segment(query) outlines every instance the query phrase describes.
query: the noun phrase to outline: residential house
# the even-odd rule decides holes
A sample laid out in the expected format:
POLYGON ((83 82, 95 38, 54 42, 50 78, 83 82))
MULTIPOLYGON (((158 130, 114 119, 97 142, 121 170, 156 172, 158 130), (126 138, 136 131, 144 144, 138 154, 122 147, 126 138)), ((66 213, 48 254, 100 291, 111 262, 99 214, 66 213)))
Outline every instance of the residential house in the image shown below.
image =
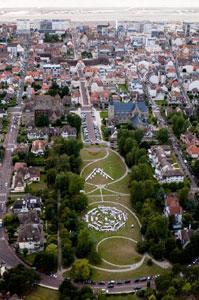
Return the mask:
POLYGON ((42 202, 41 198, 29 194, 27 195, 26 195, 17 199, 14 203, 12 209, 14 214, 17 214, 27 212, 31 210, 35 210, 40 213, 41 212, 42 202))
POLYGON ((191 158, 195 159, 199 159, 199 146, 193 145, 189 145, 191 146, 188 146, 186 150, 188 154, 189 154, 191 158))
POLYGON ((19 247, 19 250, 22 251, 26 248, 30 254, 31 253, 43 250, 44 246, 44 236, 43 227, 36 211, 29 211, 29 212, 21 214, 18 215, 19 220, 20 224, 18 235, 17 243, 19 247))
POLYGON ((176 163, 173 163, 171 155, 171 150, 169 146, 152 146, 148 151, 148 153, 149 159, 155 171, 155 176, 159 182, 165 183, 178 182, 183 182, 184 180, 184 175, 182 171, 176 163))
POLYGON ((173 221, 173 225, 172 225, 174 230, 181 229, 182 227, 182 218, 183 210, 181 206, 180 207, 179 198, 176 194, 168 194, 165 200, 165 204, 164 213, 167 217, 172 216, 173 216, 174 220, 173 221))
POLYGON ((47 142, 43 140, 34 140, 32 143, 31 152, 36 155, 39 156, 40 156, 44 155, 47 144, 47 142))
POLYGON ((25 190, 26 185, 33 183, 31 182, 36 182, 40 181, 40 172, 38 168, 32 167, 26 167, 28 166, 24 163, 16 163, 14 167, 14 172, 12 181, 11 192, 24 192, 25 190))

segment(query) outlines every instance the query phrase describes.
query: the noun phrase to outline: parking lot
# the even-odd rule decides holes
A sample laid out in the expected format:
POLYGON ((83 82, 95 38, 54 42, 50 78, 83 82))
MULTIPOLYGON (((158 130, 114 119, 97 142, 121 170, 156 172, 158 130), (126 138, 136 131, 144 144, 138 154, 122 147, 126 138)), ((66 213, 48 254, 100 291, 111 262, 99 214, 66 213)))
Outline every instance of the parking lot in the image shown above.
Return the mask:
POLYGON ((101 136, 99 128, 96 121, 94 109, 93 111, 92 109, 88 111, 83 111, 81 112, 82 126, 82 132, 83 142, 86 144, 97 144, 101 142, 101 136))

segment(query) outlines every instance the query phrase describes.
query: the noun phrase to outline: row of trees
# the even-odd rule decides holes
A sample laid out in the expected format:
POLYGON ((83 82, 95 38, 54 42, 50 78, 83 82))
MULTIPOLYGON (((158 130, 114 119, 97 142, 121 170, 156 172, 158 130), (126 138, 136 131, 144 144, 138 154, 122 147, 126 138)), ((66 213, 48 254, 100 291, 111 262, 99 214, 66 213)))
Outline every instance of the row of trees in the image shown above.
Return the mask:
MULTIPOLYGON (((48 189, 40 192, 40 195, 44 201, 45 209, 43 217, 48 224, 47 229, 48 236, 47 239, 47 246, 44 252, 38 253, 36 256, 34 264, 41 271, 49 273, 55 270, 57 266, 57 231, 59 226, 59 231, 61 240, 62 254, 62 262, 65 267, 70 266, 74 261, 76 257, 81 259, 86 258, 90 261, 94 262, 99 261, 99 257, 96 252, 95 247, 95 243, 84 223, 81 218, 82 212, 86 209, 88 204, 86 195, 80 191, 84 188, 84 179, 79 175, 81 164, 80 151, 83 145, 77 140, 73 139, 65 140, 61 138, 57 138, 54 142, 53 147, 48 150, 46 159, 45 160, 45 166, 46 178, 48 189)), ((83 274, 89 275, 91 274, 79 272, 79 277, 83 274)), ((78 272, 74 272, 75 277, 78 273, 78 272)))
POLYGON ((170 114, 168 119, 172 126, 173 131, 175 135, 179 138, 181 134, 185 132, 187 129, 189 125, 189 123, 188 118, 187 120, 182 112, 176 112, 171 114, 170 114))
MULTIPOLYGON (((186 183, 176 184, 169 184, 160 185, 153 176, 153 171, 148 161, 146 149, 147 149, 149 145, 142 141, 143 133, 141 130, 126 130, 120 129, 118 133, 118 141, 120 153, 124 156, 127 163, 131 170, 129 188, 130 186, 131 200, 132 206, 134 207, 140 216, 142 225, 141 232, 145 236, 145 240, 137 244, 139 253, 149 252, 157 259, 167 258, 174 262, 177 260, 177 256, 182 263, 191 261, 195 255, 195 251, 189 251, 189 256, 187 253, 187 261, 185 258, 185 253, 180 242, 176 242, 170 230, 172 226, 171 225, 173 220, 168 218, 163 215, 164 201, 165 195, 170 192, 176 192, 180 195, 181 204, 185 207, 187 204, 187 197, 189 188, 186 183), (182 253, 178 257, 176 253, 182 253)), ((189 215, 185 215, 184 222, 190 224, 190 220, 189 215), (188 218, 186 222, 186 217, 188 218)), ((164 137, 165 133, 163 133, 163 140, 161 136, 164 143, 164 137)))
POLYGON ((24 265, 20 264, 14 268, 11 269, 4 272, 3 276, 0 276, 0 289, 1 293, 5 294, 5 298, 2 299, 7 299, 6 295, 9 295, 6 293, 10 293, 11 295, 15 294, 19 295, 19 296, 31 291, 34 286, 38 283, 40 278, 39 277, 35 272, 35 271, 31 269, 27 269, 24 265))
POLYGON ((156 289, 152 289, 149 285, 146 289, 142 289, 137 292, 138 297, 144 300, 161 300, 192 299, 198 299, 199 289, 199 267, 185 268, 179 265, 174 265, 173 269, 163 275, 159 276, 156 280, 156 289))
POLYGON ((60 295, 59 299, 62 300, 93 300, 97 299, 97 298, 96 294, 95 296, 91 288, 87 287, 79 288, 73 285, 70 280, 66 279, 65 279, 61 285, 59 289, 60 295))

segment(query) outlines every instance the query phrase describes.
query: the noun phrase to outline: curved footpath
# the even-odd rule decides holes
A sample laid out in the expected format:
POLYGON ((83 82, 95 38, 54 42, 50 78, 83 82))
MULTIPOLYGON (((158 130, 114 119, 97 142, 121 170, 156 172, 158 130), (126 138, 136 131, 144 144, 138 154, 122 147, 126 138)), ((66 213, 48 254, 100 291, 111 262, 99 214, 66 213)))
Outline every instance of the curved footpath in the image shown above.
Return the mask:
MULTIPOLYGON (((10 267, 15 267, 18 263, 25 264, 16 254, 14 249, 10 246, 7 240, 7 236, 4 228, 0 228, 0 259, 4 262, 10 267)), ((142 257, 142 259, 138 263, 128 266, 128 268, 118 269, 120 270, 112 269, 107 269, 95 266, 92 265, 92 268, 103 271, 112 272, 110 273, 117 272, 126 272, 130 270, 133 270, 139 267, 143 263, 145 258, 147 257, 151 258, 153 262, 163 268, 167 268, 171 266, 168 262, 159 262, 153 259, 147 254, 142 257)), ((39 284, 40 286, 44 287, 58 290, 59 287, 64 278, 62 273, 57 273, 57 278, 46 275, 42 273, 39 273, 41 280, 39 284)), ((126 168, 125 172, 122 177, 121 177, 113 182, 118 182, 124 178, 128 174, 129 170, 125 163, 123 158, 116 151, 109 149, 105 148, 106 150, 106 154, 104 157, 94 160, 86 165, 84 167, 81 172, 81 176, 85 168, 94 163, 103 160, 107 158, 109 154, 109 151, 116 153, 124 163, 126 168)), ((134 212, 124 205, 113 201, 106 201, 106 203, 118 204, 128 211, 131 214, 135 217, 140 227, 141 227, 140 221, 134 212)), ((124 284, 116 288, 123 292, 127 291, 128 287, 124 284)), ((1 196, 4 202, 7 195, 7 191, 3 192, 5 193, 0 194, 0 198, 1 196)), ((90 286, 93 288, 101 288, 103 287, 99 284, 95 286, 90 286)), ((88 205, 97 204, 100 202, 93 202, 88 205)), ((4 163, 1 173, 6 165, 6 163, 4 163)), ((123 195, 128 195, 121 193, 117 193, 123 195)), ((106 189, 109 191, 113 192, 112 190, 106 189)), ((12 139, 15 140, 16 136, 12 139)), ((113 264, 112 264, 114 266, 118 266, 113 264)), ((144 286, 144 283, 141 284, 144 286)), ((9 150, 5 151, 8 152, 9 150)), ((7 134, 10 135, 10 133, 7 134)), ((108 282, 105 283, 108 284, 108 282)))

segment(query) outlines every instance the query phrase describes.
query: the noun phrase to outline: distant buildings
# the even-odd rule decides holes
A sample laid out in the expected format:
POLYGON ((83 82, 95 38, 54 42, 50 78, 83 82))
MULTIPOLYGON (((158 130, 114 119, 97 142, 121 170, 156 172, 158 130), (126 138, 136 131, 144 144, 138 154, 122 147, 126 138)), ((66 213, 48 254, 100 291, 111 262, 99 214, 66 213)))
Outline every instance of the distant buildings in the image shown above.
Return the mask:
POLYGON ((30 20, 28 19, 18 19, 17 22, 17 33, 20 34, 29 33, 30 31, 30 20))
POLYGON ((39 27, 39 31, 42 33, 56 33, 63 32, 67 29, 69 28, 70 24, 70 20, 66 19, 46 19, 44 20, 40 20, 39 27))

